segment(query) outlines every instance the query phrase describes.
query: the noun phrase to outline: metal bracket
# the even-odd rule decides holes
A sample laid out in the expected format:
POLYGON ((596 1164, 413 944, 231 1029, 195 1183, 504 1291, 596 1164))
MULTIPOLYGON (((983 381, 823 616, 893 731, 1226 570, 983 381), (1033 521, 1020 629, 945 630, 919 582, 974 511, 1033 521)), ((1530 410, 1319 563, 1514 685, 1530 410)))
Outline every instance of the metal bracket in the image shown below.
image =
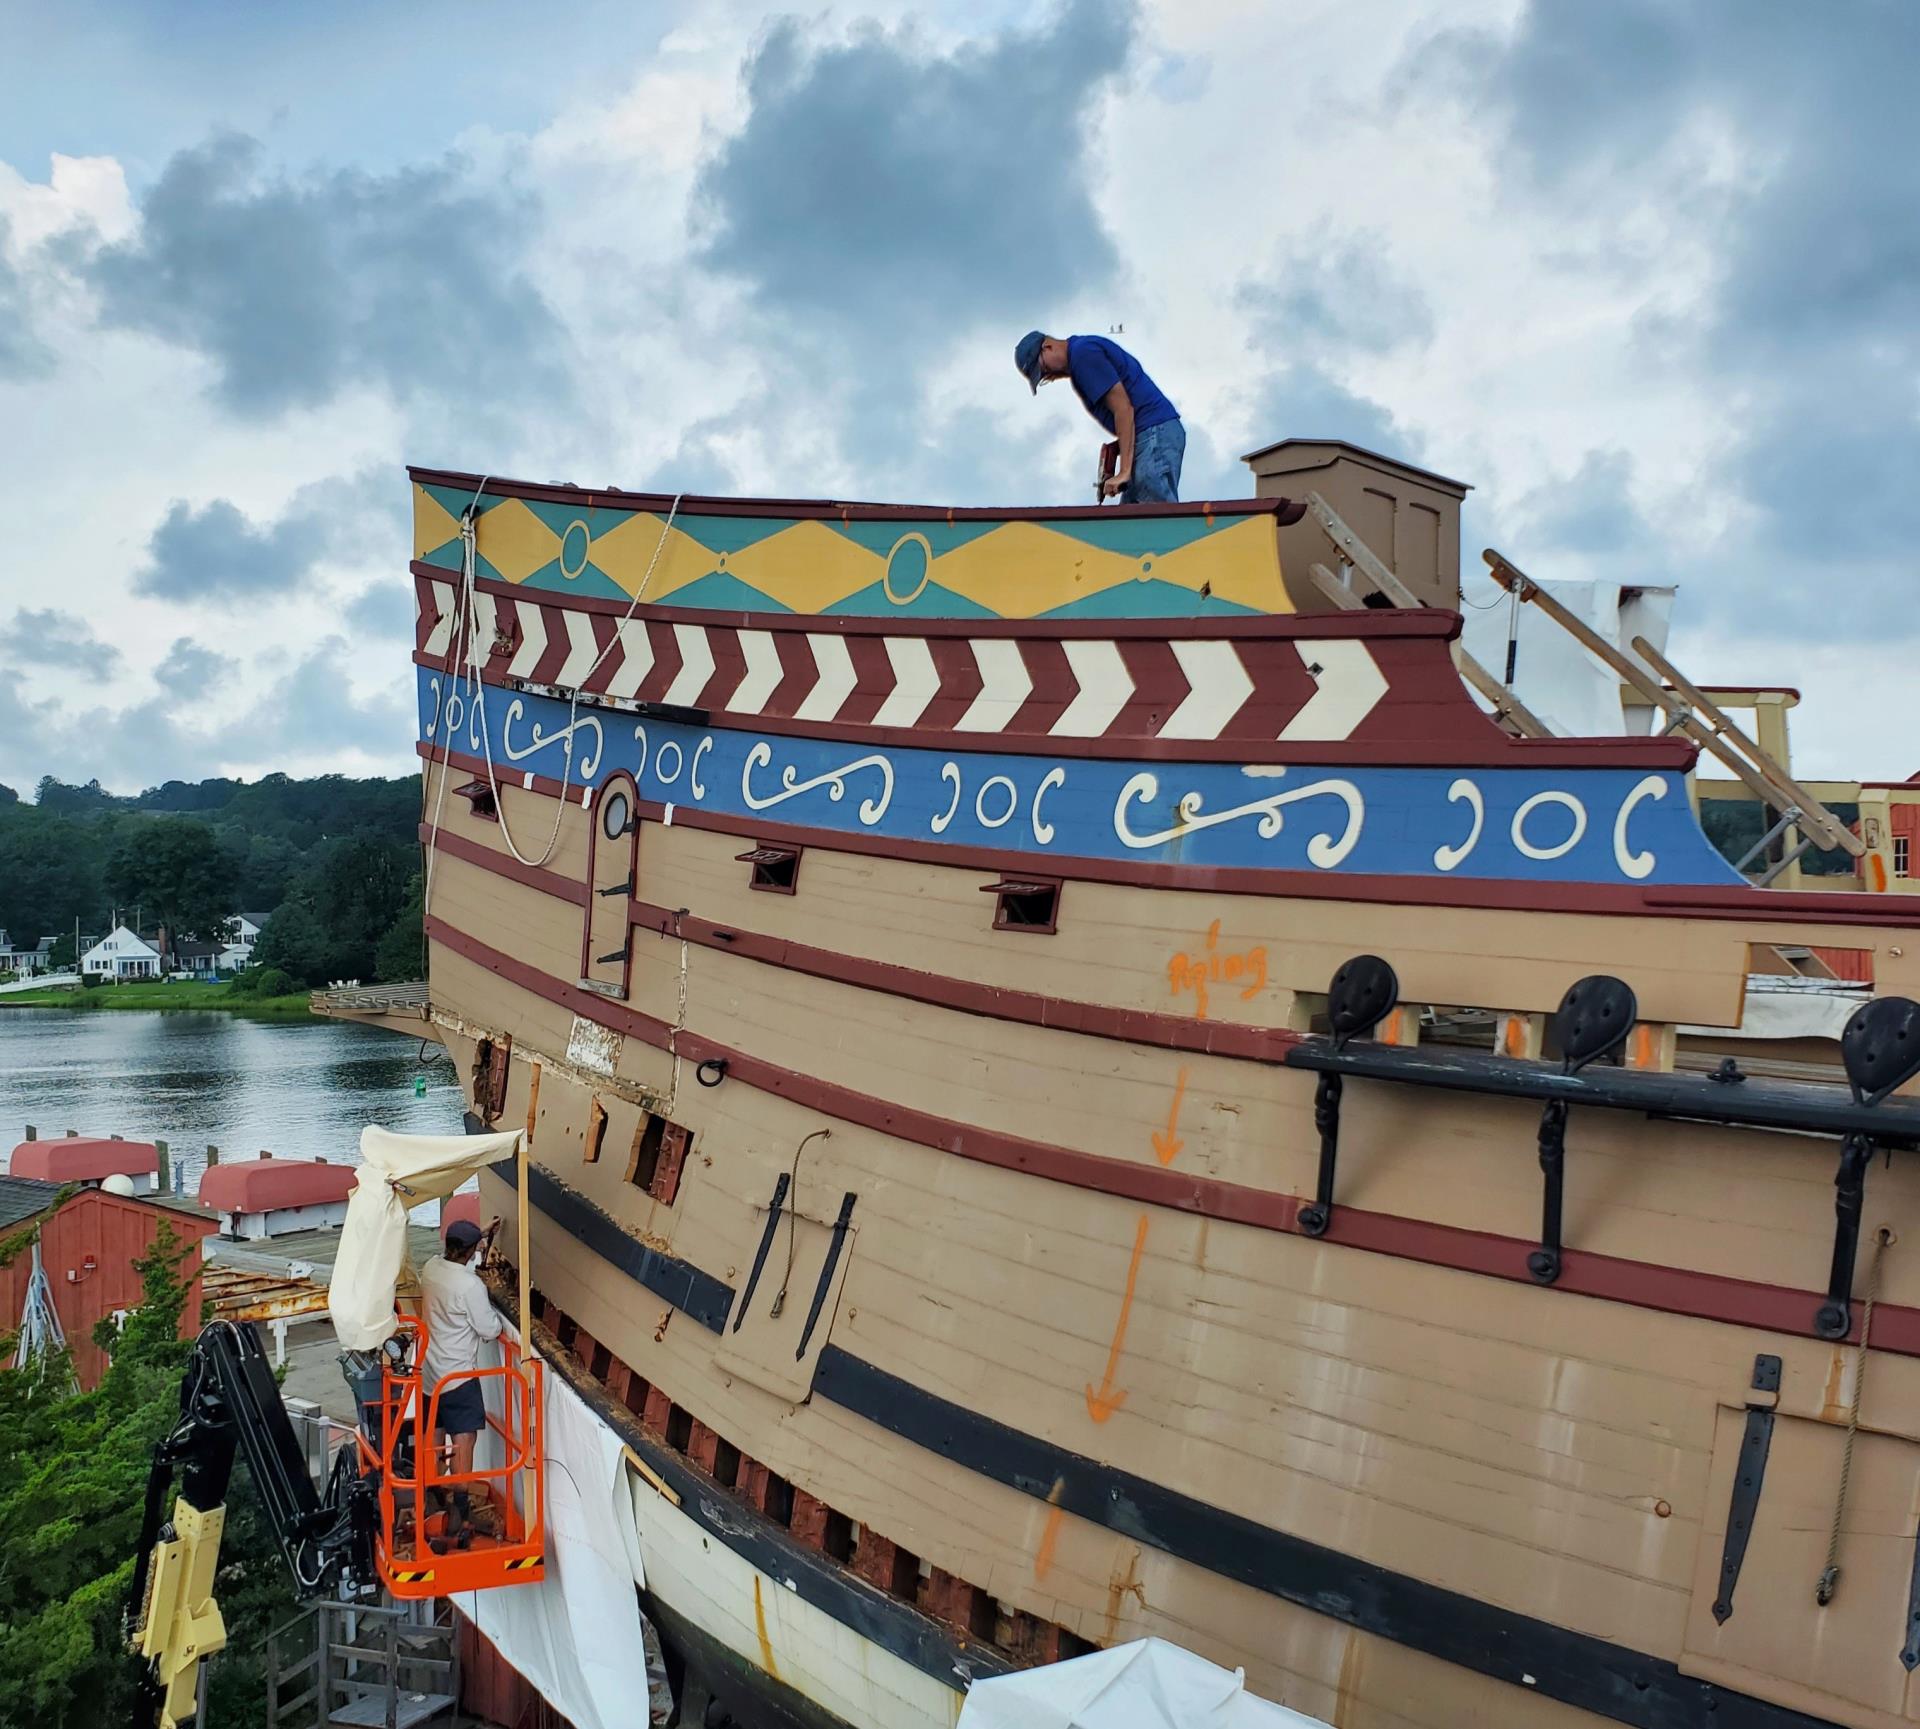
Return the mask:
POLYGON ((1851 1294, 1863 1208, 1865 1176, 1875 1149, 1871 1136, 1855 1133, 1844 1138, 1835 1179, 1836 1226, 1827 1297, 1815 1316, 1814 1329, 1820 1337, 1833 1340, 1844 1339, 1852 1328, 1851 1294))
POLYGON ((597 957, 595 964, 604 965, 618 962, 625 963, 630 957, 630 943, 613 952, 597 957))
MULTIPOLYGON (((1732 1600, 1744 1560, 1760 1496, 1774 1424, 1774 1410, 1770 1404, 1748 1402, 1745 1431, 1736 1465, 1724 1544, 1718 1595, 1711 1609, 1717 1623, 1724 1624, 1732 1614, 1732 1600)), ((1755 1357, 1751 1386, 1756 1391, 1778 1395, 1782 1365, 1780 1357, 1761 1353, 1755 1357)))
POLYGON ((1323 1236, 1330 1226, 1337 1157, 1340 1111, 1343 1089, 1343 1077, 1336 1073, 1324 1072, 1318 1077, 1314 1102, 1314 1120, 1321 1141, 1315 1201, 1299 1209, 1295 1222, 1302 1233, 1312 1237, 1323 1236))
POLYGON ((843 1198, 806 1320, 795 1353, 795 1361, 802 1361, 819 1318, 844 1245, 857 1195, 852 1191, 846 1191, 843 1198))
POLYGON ((1914 1562, 1910 1583, 1907 1622, 1907 1639, 1900 1653, 1900 1661, 1909 1672, 1920 1666, 1920 1532, 1916 1532, 1914 1562))
POLYGON ((1553 1100, 1544 1107, 1538 1133, 1539 1161, 1544 1176, 1541 1246, 1528 1255, 1527 1264, 1531 1276, 1543 1284, 1555 1283, 1562 1269, 1562 1227, 1566 1128, 1569 1108, 1565 1101, 1553 1100))
POLYGON ((596 890, 596 895, 602 898, 618 896, 631 896, 635 890, 634 878, 631 874, 620 883, 596 890))
POLYGON ((783 1171, 778 1174, 761 1240, 758 1246, 744 1291, 738 1304, 731 1331, 737 1334, 747 1314, 773 1242, 789 1186, 789 1174, 783 1171))

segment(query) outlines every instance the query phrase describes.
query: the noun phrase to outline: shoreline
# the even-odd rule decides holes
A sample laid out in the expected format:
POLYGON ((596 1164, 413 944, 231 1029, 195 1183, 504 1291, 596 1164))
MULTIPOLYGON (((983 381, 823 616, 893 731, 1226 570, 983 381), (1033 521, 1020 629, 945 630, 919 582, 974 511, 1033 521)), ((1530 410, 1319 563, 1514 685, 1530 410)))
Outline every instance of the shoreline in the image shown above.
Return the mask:
POLYGON ((223 1013, 264 1020, 294 1021, 322 1019, 310 1012, 308 992, 263 997, 234 994, 230 981, 211 984, 196 981, 174 983, 150 983, 58 988, 0 996, 0 1013, 11 1007, 60 1009, 79 1012, 122 1011, 182 1012, 187 1011, 223 1013))

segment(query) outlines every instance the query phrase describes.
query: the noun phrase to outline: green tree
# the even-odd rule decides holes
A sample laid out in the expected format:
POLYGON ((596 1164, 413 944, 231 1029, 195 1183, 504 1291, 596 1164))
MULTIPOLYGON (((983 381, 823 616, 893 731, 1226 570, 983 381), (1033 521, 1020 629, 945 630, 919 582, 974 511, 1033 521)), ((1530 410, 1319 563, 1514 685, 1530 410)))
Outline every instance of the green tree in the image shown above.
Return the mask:
POLYGON ((49 952, 49 965, 51 970, 58 972, 71 971, 77 966, 77 953, 73 931, 69 929, 56 936, 49 952))
POLYGON ((254 961, 259 968, 283 970, 298 984, 311 986, 328 981, 330 954, 326 931, 312 907, 302 899, 288 899, 274 913, 255 948, 254 961))
POLYGON ((223 854, 210 825, 187 817, 161 817, 138 824, 114 849, 107 866, 107 887, 122 904, 139 907, 145 919, 165 926, 171 938, 218 939, 233 911, 234 880, 230 862, 223 854))
POLYGON ((416 870, 411 879, 407 899, 381 939, 375 953, 374 978, 386 982, 423 978, 425 969, 424 933, 423 876, 416 870))

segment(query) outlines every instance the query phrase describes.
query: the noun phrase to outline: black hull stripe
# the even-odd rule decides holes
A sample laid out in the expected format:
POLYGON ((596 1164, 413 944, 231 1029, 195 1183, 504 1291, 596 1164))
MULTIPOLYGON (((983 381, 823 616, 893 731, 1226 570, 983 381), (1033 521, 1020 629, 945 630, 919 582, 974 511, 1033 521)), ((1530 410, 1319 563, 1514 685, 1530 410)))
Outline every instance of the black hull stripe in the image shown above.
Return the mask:
MULTIPOLYGON (((1040 1439, 929 1392, 828 1344, 820 1354, 813 1394, 973 1472, 1218 1575, 1433 1657, 1638 1729, 1830 1729, 1829 1722, 1686 1676, 1666 1660, 1468 1597, 1255 1522, 1040 1439)), ((717 1333, 723 1326, 734 1294, 721 1280, 642 1244, 601 1210, 536 1167, 528 1175, 532 1202, 584 1246, 717 1333)), ((952 1681, 952 1660, 938 1667, 870 1631, 875 1618, 865 1603, 856 1629, 931 1674, 952 1681)), ((494 1171, 511 1184, 511 1160, 494 1171)), ((723 1527, 728 1545, 748 1554, 723 1527)), ((749 1555, 766 1572, 778 1569, 749 1555)))

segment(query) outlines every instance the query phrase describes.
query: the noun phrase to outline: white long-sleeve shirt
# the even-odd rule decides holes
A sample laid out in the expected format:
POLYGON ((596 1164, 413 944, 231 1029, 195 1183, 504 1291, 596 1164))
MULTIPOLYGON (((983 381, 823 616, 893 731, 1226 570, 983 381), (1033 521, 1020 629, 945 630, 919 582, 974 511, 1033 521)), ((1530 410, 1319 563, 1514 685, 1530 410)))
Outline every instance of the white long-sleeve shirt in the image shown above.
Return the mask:
POLYGON ((484 1284, 471 1266, 434 1256, 420 1269, 419 1280, 424 1294, 428 1340, 423 1380, 428 1394, 442 1376, 467 1374, 480 1367, 480 1346, 499 1337, 502 1326, 501 1314, 493 1308, 484 1284))

